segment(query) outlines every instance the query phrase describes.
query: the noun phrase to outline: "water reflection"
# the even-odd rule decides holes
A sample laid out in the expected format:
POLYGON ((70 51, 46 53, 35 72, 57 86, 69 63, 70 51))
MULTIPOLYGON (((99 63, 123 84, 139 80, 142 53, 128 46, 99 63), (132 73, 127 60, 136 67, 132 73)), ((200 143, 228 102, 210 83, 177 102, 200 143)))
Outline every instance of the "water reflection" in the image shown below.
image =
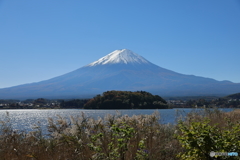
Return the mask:
MULTIPOLYGON (((6 113, 8 112, 12 123, 12 127, 15 129, 21 130, 30 131, 34 125, 34 124, 41 125, 42 127, 45 131, 43 132, 46 132, 48 123, 48 118, 58 119, 57 115, 69 119, 70 116, 77 117, 75 116, 80 116, 82 112, 88 117, 91 117, 96 119, 99 117, 103 117, 108 114, 112 114, 116 115, 118 111, 114 110, 94 110, 72 109, 65 109, 43 110, 29 109, 26 109, 22 110, 0 110, 0 121, 5 120, 7 114, 6 113)), ((123 115, 128 115, 128 116, 145 114, 149 115, 157 111, 160 113, 160 117, 161 117, 160 123, 175 123, 176 118, 179 113, 183 116, 193 110, 191 109, 184 109, 180 108, 182 109, 172 109, 150 110, 119 110, 120 114, 123 115)), ((234 109, 222 109, 222 110, 227 112, 232 110, 234 109)))

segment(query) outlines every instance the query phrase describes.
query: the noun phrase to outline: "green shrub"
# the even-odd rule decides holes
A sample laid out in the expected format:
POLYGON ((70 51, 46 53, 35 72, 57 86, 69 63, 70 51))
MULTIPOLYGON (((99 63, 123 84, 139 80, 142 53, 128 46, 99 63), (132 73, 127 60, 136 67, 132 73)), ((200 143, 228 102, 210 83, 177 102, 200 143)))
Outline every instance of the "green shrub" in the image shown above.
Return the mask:
MULTIPOLYGON (((178 157, 185 160, 192 160, 201 159, 206 160, 211 159, 213 158, 209 156, 211 151, 218 152, 236 152, 240 153, 240 124, 238 123, 233 123, 227 119, 226 120, 227 125, 225 128, 221 128, 216 125, 218 124, 212 125, 210 125, 210 118, 206 118, 202 121, 197 122, 195 121, 190 121, 189 124, 185 123, 182 121, 179 122, 178 125, 180 132, 176 137, 180 142, 181 143, 183 148, 185 148, 185 152, 178 154, 178 157)), ((220 156, 215 156, 215 158, 226 159, 239 159, 239 157, 232 157, 224 156, 218 157, 220 156)))

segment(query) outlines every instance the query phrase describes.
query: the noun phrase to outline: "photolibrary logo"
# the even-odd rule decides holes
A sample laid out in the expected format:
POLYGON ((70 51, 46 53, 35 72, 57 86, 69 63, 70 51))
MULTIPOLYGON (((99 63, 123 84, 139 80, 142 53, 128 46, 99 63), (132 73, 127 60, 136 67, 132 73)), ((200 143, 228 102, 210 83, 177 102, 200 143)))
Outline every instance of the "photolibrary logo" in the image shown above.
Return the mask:
POLYGON ((238 156, 238 153, 236 152, 217 152, 211 151, 210 154, 211 157, 218 156, 238 156))

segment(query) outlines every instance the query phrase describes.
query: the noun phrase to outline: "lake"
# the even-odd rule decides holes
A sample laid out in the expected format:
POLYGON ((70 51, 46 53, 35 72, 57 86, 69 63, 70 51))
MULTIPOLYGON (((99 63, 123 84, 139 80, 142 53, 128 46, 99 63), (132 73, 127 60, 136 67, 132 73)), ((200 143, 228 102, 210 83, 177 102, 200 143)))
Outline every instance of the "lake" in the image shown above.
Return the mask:
MULTIPOLYGON (((6 113, 8 112, 12 123, 12 127, 15 129, 20 130, 30 131, 34 124, 38 124, 39 121, 40 123, 41 127, 46 129, 48 124, 48 118, 50 117, 54 119, 58 119, 57 115, 61 115, 59 116, 69 119, 70 116, 77 117, 75 116, 80 116, 82 112, 88 117, 91 117, 96 119, 99 117, 103 117, 108 114, 117 114, 116 110, 95 110, 73 109, 45 109, 47 110, 39 109, 25 109, 23 110, 20 109, 16 110, 0 110, 0 119, 1 121, 5 120, 7 114, 6 113)), ((167 123, 176 123, 177 112, 182 114, 183 116, 192 111, 194 109, 188 108, 175 108, 173 109, 162 109, 156 110, 150 109, 152 110, 117 110, 123 115, 128 115, 128 116, 145 114, 149 115, 157 111, 160 113, 160 123, 166 124, 167 123)), ((224 108, 219 109, 222 110, 226 112, 232 111, 234 109, 224 108)))

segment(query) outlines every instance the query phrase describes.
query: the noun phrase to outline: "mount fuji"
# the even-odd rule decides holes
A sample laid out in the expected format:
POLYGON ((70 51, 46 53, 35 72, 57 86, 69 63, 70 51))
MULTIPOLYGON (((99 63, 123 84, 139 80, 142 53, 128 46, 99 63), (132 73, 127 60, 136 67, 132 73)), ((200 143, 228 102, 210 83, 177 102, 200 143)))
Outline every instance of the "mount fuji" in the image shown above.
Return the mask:
POLYGON ((108 90, 122 90, 133 91, 142 90, 163 96, 182 96, 205 95, 225 95, 240 92, 240 83, 233 83, 229 81, 218 81, 213 79, 190 75, 181 74, 158 66, 150 62, 141 56, 127 49, 123 49, 121 50, 116 50, 94 62, 89 64, 69 73, 47 80, 35 83, 26 84, 7 88, 0 89, 0 99, 5 99, 14 98, 18 99, 35 98, 82 98, 91 97, 108 90))

